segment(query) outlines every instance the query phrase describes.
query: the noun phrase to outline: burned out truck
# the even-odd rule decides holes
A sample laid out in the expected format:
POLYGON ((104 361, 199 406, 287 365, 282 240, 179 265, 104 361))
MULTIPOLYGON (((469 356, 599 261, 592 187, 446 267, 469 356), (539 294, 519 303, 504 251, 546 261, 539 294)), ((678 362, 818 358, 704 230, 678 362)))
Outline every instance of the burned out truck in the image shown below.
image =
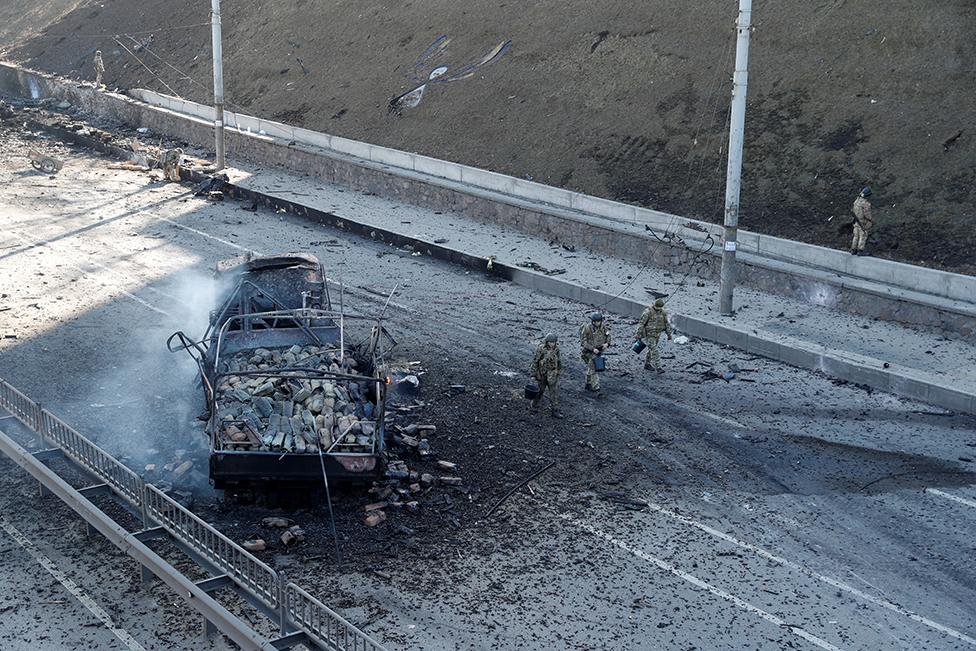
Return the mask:
POLYGON ((196 360, 206 405, 206 431, 209 441, 209 478, 216 489, 271 491, 289 484, 373 480, 381 473, 387 388, 386 357, 395 344, 379 320, 344 311, 341 292, 338 310, 333 307, 323 266, 310 254, 292 253, 260 257, 247 256, 219 262, 215 270, 219 298, 204 336, 197 341, 178 331, 167 340, 170 351, 185 350, 196 360))

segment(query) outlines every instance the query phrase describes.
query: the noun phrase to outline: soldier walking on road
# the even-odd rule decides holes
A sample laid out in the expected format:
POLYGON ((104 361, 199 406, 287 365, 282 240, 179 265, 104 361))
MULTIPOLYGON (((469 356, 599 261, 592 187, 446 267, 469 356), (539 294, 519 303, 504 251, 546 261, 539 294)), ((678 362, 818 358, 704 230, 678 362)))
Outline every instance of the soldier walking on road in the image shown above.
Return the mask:
POLYGON ((590 316, 590 322, 581 326, 580 333, 581 357, 587 365, 585 390, 593 392, 600 392, 599 376, 595 369, 594 358, 608 349, 610 345, 610 334, 608 329, 604 324, 602 312, 592 312, 590 316))
POLYGON ((548 398, 551 416, 555 418, 562 418, 563 414, 558 409, 557 383, 562 367, 557 335, 551 333, 546 335, 543 342, 536 350, 531 366, 530 373, 537 382, 540 390, 539 395, 531 402, 533 409, 537 409, 544 393, 548 390, 548 398))
POLYGON ((101 51, 97 50, 94 57, 95 83, 96 88, 100 88, 102 85, 102 80, 105 69, 101 51))
POLYGON ((854 202, 852 209, 854 216, 854 229, 851 250, 851 255, 859 255, 863 254, 868 235, 873 228, 875 223, 871 211, 871 205, 868 199, 871 196, 872 192, 870 187, 864 187, 859 195, 854 202))
POLYGON ((666 332, 668 340, 672 340, 673 329, 668 320, 664 307, 663 299, 657 299, 652 306, 645 309, 639 321, 635 335, 636 340, 643 340, 647 347, 647 353, 644 368, 649 370, 654 369, 659 373, 663 373, 658 348, 659 337, 662 332, 666 332))

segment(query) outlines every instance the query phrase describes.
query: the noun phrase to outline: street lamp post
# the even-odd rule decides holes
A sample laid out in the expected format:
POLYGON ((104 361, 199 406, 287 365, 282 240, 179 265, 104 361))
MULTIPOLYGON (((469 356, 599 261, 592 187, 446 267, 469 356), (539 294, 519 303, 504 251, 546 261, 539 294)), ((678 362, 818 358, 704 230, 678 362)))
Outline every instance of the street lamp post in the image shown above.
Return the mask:
POLYGON ((748 55, 751 20, 751 0, 740 0, 737 27, 737 44, 731 110, 727 174, 724 221, 724 241, 720 277, 720 314, 729 315, 734 314, 733 301, 733 290, 735 282, 735 271, 741 178, 742 158, 748 75, 748 55))
POLYGON ((215 162, 217 171, 225 168, 224 129, 224 99, 222 65, 221 21, 220 10, 220 0, 212 0, 212 46, 214 93, 214 108, 215 112, 214 119, 216 157, 215 162))

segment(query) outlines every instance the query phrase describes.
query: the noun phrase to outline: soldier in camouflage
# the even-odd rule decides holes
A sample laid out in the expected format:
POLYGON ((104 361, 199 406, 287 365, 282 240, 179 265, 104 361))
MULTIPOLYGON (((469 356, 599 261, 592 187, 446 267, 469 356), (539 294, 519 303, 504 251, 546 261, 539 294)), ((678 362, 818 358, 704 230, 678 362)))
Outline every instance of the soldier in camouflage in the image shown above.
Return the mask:
POLYGON ((855 218, 853 227, 854 231, 851 247, 851 255, 863 255, 868 235, 873 228, 875 223, 872 215, 870 202, 867 198, 871 196, 872 192, 870 187, 864 187, 851 208, 855 218))
POLYGON ((95 85, 98 89, 102 86, 102 80, 105 69, 101 51, 97 50, 94 57, 95 85))
POLYGON ((590 321, 581 326, 580 333, 581 357, 587 366, 585 390, 593 392, 600 392, 599 376, 595 369, 594 358, 608 349, 610 345, 610 335, 609 330, 604 324, 602 312, 593 312, 590 316, 590 321))
POLYGON ((657 299, 653 305, 645 309, 639 321, 635 335, 636 340, 643 340, 647 347, 647 353, 644 368, 649 370, 653 369, 660 373, 664 373, 661 366, 659 352, 657 348, 659 337, 662 332, 666 333, 668 340, 672 340, 673 330, 668 320, 664 307, 663 299, 657 299))
POLYGON ((551 416, 555 418, 562 418, 563 414, 558 409, 557 383, 562 367, 557 336, 551 333, 546 335, 542 344, 540 344, 535 353, 530 371, 531 376, 537 381, 540 391, 539 395, 531 402, 533 409, 537 409, 544 393, 548 390, 548 398, 551 416))

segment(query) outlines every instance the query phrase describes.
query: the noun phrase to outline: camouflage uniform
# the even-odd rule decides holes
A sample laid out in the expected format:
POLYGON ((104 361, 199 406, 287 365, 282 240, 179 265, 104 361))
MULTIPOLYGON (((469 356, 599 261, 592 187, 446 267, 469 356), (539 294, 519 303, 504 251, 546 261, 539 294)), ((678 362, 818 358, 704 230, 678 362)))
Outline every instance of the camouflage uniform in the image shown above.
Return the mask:
POLYGON ((859 252, 864 250, 868 235, 873 228, 874 222, 871 211, 871 205, 868 199, 863 196, 858 196, 853 205, 852 210, 855 218, 853 238, 851 246, 851 252, 859 252))
POLYGON ((638 324, 635 334, 635 339, 644 340, 647 347, 647 354, 645 360, 645 368, 653 368, 657 371, 661 371, 660 357, 658 349, 658 341, 661 333, 665 332, 670 340, 673 331, 663 307, 651 306, 644 310, 638 324))
POLYGON ((599 381, 599 375, 595 370, 593 359, 596 355, 592 350, 597 349, 603 349, 605 344, 609 348, 610 340, 610 332, 604 321, 599 327, 591 320, 580 327, 581 358, 587 364, 586 379, 586 387, 596 391, 600 390, 599 381))
POLYGON ((550 410, 554 415, 558 414, 558 401, 557 384, 562 367, 558 343, 554 344, 551 349, 544 343, 537 348, 531 365, 530 374, 537 382, 541 393, 532 403, 533 408, 537 408, 543 396, 548 388, 548 398, 550 410))
POLYGON ((95 83, 96 87, 101 87, 102 83, 102 79, 105 69, 101 53, 100 51, 96 51, 94 59, 95 79, 95 83))
POLYGON ((167 179, 174 182, 181 182, 180 171, 180 163, 183 153, 182 149, 177 148, 163 151, 160 157, 160 163, 167 179))

